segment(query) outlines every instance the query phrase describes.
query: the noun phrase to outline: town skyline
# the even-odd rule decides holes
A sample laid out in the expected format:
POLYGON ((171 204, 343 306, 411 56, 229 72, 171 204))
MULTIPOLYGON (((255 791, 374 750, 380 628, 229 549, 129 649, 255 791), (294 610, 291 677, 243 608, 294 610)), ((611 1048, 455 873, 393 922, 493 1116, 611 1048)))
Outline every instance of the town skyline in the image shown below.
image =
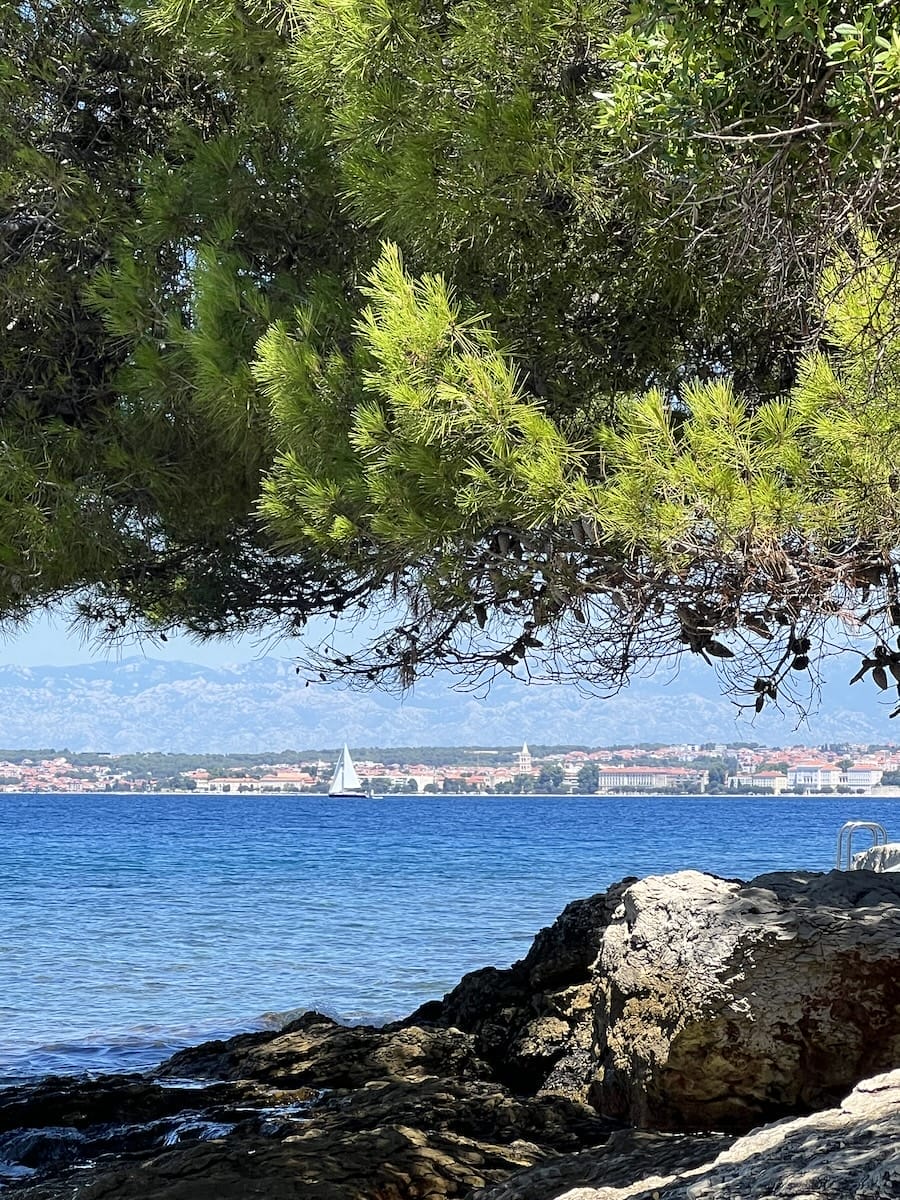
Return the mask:
MULTIPOLYGON (((853 794, 900 794, 900 747, 844 744, 772 746, 742 743, 693 743, 618 745, 602 747, 530 747, 525 743, 520 747, 455 747, 358 749, 354 763, 364 783, 383 793, 577 794, 581 795, 734 793, 853 794)), ((52 751, 0 751, 0 792, 41 792, 52 793, 180 791, 198 794, 325 794, 338 750, 274 751, 269 755, 153 755, 75 754, 52 751)))

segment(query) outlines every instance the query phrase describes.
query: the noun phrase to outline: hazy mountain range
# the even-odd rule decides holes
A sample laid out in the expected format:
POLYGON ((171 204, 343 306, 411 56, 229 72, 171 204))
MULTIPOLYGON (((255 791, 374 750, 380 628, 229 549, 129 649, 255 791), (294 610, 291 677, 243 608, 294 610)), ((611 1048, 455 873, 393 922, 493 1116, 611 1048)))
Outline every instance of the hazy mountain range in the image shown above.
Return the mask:
POLYGON ((870 682, 847 689, 849 671, 841 670, 824 690, 818 711, 800 726, 797 717, 764 714, 754 722, 739 717, 731 700, 720 695, 712 673, 693 667, 670 679, 641 679, 609 701, 584 696, 572 687, 525 685, 509 679, 495 684, 485 698, 452 689, 445 679, 425 680, 405 699, 378 693, 358 693, 327 686, 304 687, 291 662, 269 656, 225 668, 139 658, 74 666, 0 667, 0 747, 42 747, 112 751, 253 752, 334 747, 345 740, 355 746, 512 745, 522 742, 598 745, 643 742, 756 741, 773 745, 835 741, 874 742, 900 740, 900 721, 888 721, 890 706, 880 702, 870 682))

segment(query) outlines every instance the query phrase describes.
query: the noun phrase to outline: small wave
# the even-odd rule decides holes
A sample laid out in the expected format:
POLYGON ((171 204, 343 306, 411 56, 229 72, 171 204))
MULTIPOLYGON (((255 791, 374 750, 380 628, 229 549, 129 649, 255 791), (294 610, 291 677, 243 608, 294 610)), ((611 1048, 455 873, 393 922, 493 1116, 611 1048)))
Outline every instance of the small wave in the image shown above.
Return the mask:
POLYGON ((98 1032, 75 1038, 53 1040, 18 1049, 0 1047, 0 1088, 23 1085, 48 1076, 94 1077, 105 1074, 142 1073, 152 1070, 177 1051, 205 1041, 230 1037, 238 1033, 264 1028, 260 1021, 231 1025, 203 1024, 166 1028, 151 1024, 138 1025, 126 1031, 98 1032))
POLYGON ((4 1182, 17 1182, 26 1179, 35 1173, 33 1168, 28 1167, 21 1164, 8 1162, 4 1161, 0 1161, 0 1185, 4 1182))
POLYGON ((329 1005, 318 1005, 313 1008, 307 1006, 281 1011, 267 1011, 261 1015, 255 1028, 260 1029, 278 1031, 310 1012, 315 1012, 341 1025, 351 1027, 366 1025, 380 1027, 391 1021, 400 1019, 407 1014, 399 1012, 387 1015, 370 1010, 338 1010, 329 1005))
MULTIPOLYGON (((249 1019, 232 1023, 208 1022, 171 1027, 146 1022, 121 1031, 98 1031, 75 1037, 50 1040, 24 1047, 0 1047, 0 1088, 19 1086, 50 1076, 70 1076, 91 1078, 107 1074, 145 1073, 151 1071, 177 1051, 208 1041, 229 1038, 242 1033, 280 1030, 312 1009, 307 1006, 283 1010, 271 1010, 249 1019)), ((368 1025, 380 1026, 396 1017, 361 1009, 340 1011, 328 1004, 313 1010, 345 1026, 368 1025)))
POLYGON ((198 1118, 180 1122, 164 1136, 163 1142, 164 1146, 174 1146, 186 1141, 209 1141, 227 1136, 234 1128, 233 1123, 217 1122, 198 1118))

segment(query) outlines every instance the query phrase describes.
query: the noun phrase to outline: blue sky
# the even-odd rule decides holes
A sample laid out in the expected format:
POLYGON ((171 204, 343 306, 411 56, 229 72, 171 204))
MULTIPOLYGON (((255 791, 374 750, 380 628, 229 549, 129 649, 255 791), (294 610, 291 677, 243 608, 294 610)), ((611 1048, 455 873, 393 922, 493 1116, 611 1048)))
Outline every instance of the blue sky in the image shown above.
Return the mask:
POLYGON ((185 636, 170 637, 167 642, 154 645, 134 642, 124 646, 110 647, 94 640, 86 640, 77 632, 72 632, 64 618, 41 615, 12 637, 7 636, 0 645, 0 661, 18 666, 55 665, 74 665, 96 660, 114 661, 118 658, 144 654, 150 658, 200 663, 212 666, 249 661, 254 658, 268 656, 289 658, 298 644, 291 640, 278 640, 256 636, 222 642, 200 644, 185 636))

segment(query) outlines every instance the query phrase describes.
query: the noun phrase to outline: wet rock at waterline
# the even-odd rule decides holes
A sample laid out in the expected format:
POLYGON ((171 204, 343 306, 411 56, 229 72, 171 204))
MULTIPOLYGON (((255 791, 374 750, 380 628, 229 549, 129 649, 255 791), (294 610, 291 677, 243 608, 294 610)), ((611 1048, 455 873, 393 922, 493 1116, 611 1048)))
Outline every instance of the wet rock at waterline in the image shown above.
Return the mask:
POLYGON ((867 1121, 874 1146, 896 1138, 900 1087, 889 1081, 862 1085, 841 1110, 834 1108, 859 1080, 900 1064, 900 875, 777 873, 744 884, 690 872, 619 883, 601 895, 571 904, 513 968, 473 972, 444 998, 385 1028, 346 1027, 310 1012, 280 1031, 250 1034, 180 1052, 158 1071, 158 1081, 133 1077, 77 1082, 58 1080, 0 1095, 0 1151, 11 1196, 36 1200, 356 1200, 550 1200, 569 1192, 574 1200, 646 1200, 662 1185, 665 1200, 803 1195, 808 1200, 851 1195, 879 1200, 898 1195, 891 1155, 879 1166, 865 1148, 867 1121), (819 1144, 823 1161, 791 1177, 785 1156, 819 1144), (742 1162, 772 1183, 772 1192, 744 1191, 742 1162), (870 1191, 828 1191, 830 1172, 870 1191), (735 1143, 733 1136, 778 1117, 791 1118, 735 1143), (820 1126, 804 1125, 796 1116, 818 1109, 820 1126), (847 1175, 853 1158, 869 1174, 847 1175))
POLYGON ((39 1084, 0 1092, 0 1181, 44 1176, 63 1167, 93 1163, 114 1157, 139 1155, 168 1146, 219 1139, 236 1131, 297 1119, 317 1094, 309 1088, 281 1091, 248 1080, 199 1086, 157 1083, 136 1075, 102 1077, 90 1080, 51 1077, 39 1084))
MULTIPOLYGON (((149 1147, 129 1145, 125 1129, 119 1156, 95 1161, 87 1172, 70 1157, 57 1165, 71 1168, 19 1187, 28 1196, 51 1200, 98 1197, 242 1200, 246 1197, 315 1197, 320 1200, 395 1200, 405 1197, 458 1196, 505 1179, 519 1169, 605 1141, 613 1125, 585 1105, 560 1097, 515 1096, 496 1081, 474 1054, 470 1035, 439 1029, 349 1029, 312 1013, 283 1033, 262 1038, 254 1034, 180 1053, 164 1069, 164 1073, 230 1074, 235 1082, 213 1084, 199 1092, 215 1100, 220 1115, 230 1087, 248 1101, 241 1121, 211 1137, 149 1147), (312 1078, 329 1084, 290 1119, 277 1119, 276 1110, 289 1097, 310 1094, 303 1084, 299 1093, 287 1087, 312 1078), (245 1081, 250 1070, 258 1073, 252 1084, 245 1081)), ((51 1100, 47 1112, 55 1118, 59 1105, 51 1100)))
POLYGON ((469 974, 441 1003, 421 1008, 415 1017, 471 1031, 478 1051, 509 1087, 559 1093, 590 1102, 599 1112, 640 1128, 662 1130, 747 1129, 766 1120, 834 1105, 861 1079, 900 1064, 900 875, 867 872, 773 873, 744 884, 689 871, 617 884, 604 894, 569 905, 551 928, 540 933, 527 957, 506 971, 490 969, 469 974))

